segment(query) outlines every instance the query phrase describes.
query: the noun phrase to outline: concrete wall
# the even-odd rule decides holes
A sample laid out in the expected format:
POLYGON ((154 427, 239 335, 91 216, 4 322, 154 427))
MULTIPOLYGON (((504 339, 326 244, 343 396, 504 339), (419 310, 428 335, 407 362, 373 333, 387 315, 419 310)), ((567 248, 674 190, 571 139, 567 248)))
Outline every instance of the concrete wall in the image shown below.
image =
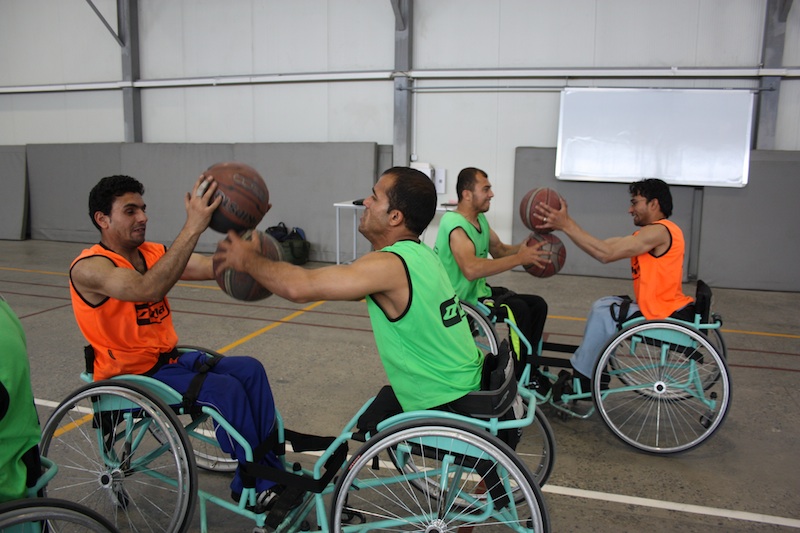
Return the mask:
MULTIPOLYGON (((30 237, 38 239, 93 243, 98 240, 98 233, 90 221, 87 204, 89 191, 102 177, 114 174, 130 174, 144 183, 148 217, 148 239, 169 244, 186 221, 183 197, 203 170, 217 162, 234 160, 248 163, 261 173, 269 188, 272 208, 258 227, 262 229, 280 222, 303 228, 312 244, 311 259, 321 261, 335 261, 334 202, 364 197, 369 193, 377 175, 378 145, 371 143, 153 144, 106 143, 96 144, 33 145, 27 147, 28 182, 30 187, 30 237)), ((18 222, 7 208, 16 206, 19 198, 3 196, 0 201, 3 225, 18 222)), ((198 244, 198 251, 213 251, 222 235, 208 229, 198 244)), ((369 251, 368 244, 363 240, 358 243, 360 254, 369 251)), ((350 234, 343 230, 343 240, 350 234)))

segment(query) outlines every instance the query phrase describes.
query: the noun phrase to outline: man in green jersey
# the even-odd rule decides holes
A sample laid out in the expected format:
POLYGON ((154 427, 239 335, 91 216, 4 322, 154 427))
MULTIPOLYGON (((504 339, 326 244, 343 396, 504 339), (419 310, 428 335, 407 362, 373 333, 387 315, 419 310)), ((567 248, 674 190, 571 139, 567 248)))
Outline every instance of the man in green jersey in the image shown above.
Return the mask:
POLYGON ((26 345, 26 337, 19 320, 0 295, 0 351, 2 358, 0 365, 0 444, 0 503, 26 497, 27 487, 34 485, 41 472, 39 451, 38 446, 41 432, 30 382, 30 371, 26 345))
POLYGON ((375 250, 347 265, 336 265, 315 269, 305 269, 286 262, 271 261, 256 252, 257 240, 245 241, 231 231, 214 256, 217 272, 227 268, 248 273, 271 292, 294 302, 325 300, 356 300, 366 298, 377 347, 391 387, 385 387, 359 422, 359 428, 369 432, 383 419, 399 412, 432 408, 451 409, 451 403, 467 394, 480 388, 482 361, 456 294, 439 259, 419 238, 434 216, 437 199, 435 188, 430 179, 417 170, 405 167, 395 167, 384 172, 364 202, 365 209, 359 224, 359 230, 370 242, 375 250))
MULTIPOLYGON (((456 209, 443 215, 440 224, 434 249, 441 259, 459 298, 469 303, 482 302, 509 316, 517 325, 536 351, 542 335, 548 309, 546 301, 538 295, 518 294, 504 287, 490 286, 485 278, 525 265, 549 263, 548 253, 540 250, 544 242, 529 245, 525 242, 515 245, 505 244, 491 228, 485 215, 494 196, 486 171, 472 167, 462 169, 457 180, 458 205, 456 209)), ((527 358, 524 350, 516 339, 512 338, 512 345, 517 355, 517 372, 518 378, 524 369, 527 358)), ((549 383, 535 371, 532 378, 542 393, 549 383)))

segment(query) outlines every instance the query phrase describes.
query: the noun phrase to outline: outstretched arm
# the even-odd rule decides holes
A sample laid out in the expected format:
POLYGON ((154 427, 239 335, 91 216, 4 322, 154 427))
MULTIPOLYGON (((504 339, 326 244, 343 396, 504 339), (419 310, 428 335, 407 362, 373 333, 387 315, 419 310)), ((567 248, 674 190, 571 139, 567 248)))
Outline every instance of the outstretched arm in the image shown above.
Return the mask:
POLYGON ((534 264, 541 266, 549 262, 549 253, 540 250, 544 242, 538 243, 528 246, 526 242, 515 245, 507 245, 502 243, 494 231, 490 229, 490 252, 493 258, 483 258, 477 256, 474 244, 463 229, 457 228, 450 233, 449 240, 451 251, 461 271, 469 281, 487 277, 507 271, 517 266, 534 264))
POLYGON ((563 231, 579 248, 600 262, 607 263, 640 255, 668 242, 670 238, 668 230, 660 224, 644 226, 637 234, 620 237, 614 237, 602 240, 592 235, 581 227, 569 214, 566 201, 562 199, 560 209, 557 210, 546 204, 537 204, 536 209, 546 221, 536 228, 543 229, 551 229, 563 231))
POLYGON ((399 257, 392 253, 384 252, 372 252, 347 265, 336 265, 313 269, 308 269, 285 262, 272 261, 257 252, 258 240, 245 241, 233 232, 229 232, 228 237, 221 242, 214 257, 218 261, 217 272, 228 268, 247 273, 272 293, 294 302, 306 302, 320 300, 359 300, 370 294, 379 302, 389 316, 398 316, 405 308, 408 302, 408 284, 405 269, 399 257))

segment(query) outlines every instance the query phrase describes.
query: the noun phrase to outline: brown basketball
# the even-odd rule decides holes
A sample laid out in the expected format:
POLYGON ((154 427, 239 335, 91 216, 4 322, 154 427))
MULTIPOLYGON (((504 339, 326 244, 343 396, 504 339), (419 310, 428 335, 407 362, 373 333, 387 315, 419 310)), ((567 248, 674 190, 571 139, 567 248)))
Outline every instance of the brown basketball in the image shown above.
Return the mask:
POLYGON ((520 203, 520 214, 523 224, 532 231, 540 233, 548 233, 552 231, 551 229, 538 229, 536 226, 543 224, 543 218, 535 211, 535 206, 540 203, 546 204, 557 210, 561 208, 561 197, 555 190, 548 188, 535 188, 527 192, 520 203))
POLYGON ((262 219, 270 207, 269 198, 269 192, 264 180, 255 169, 245 164, 237 162, 224 162, 215 164, 207 169, 203 174, 213 176, 218 185, 214 198, 222 196, 222 202, 212 216, 210 226, 213 230, 223 233, 233 230, 239 232, 255 228, 262 219))
POLYGON ((541 250, 552 253, 546 258, 551 261, 540 267, 534 264, 525 266, 525 270, 532 275, 541 278, 545 278, 550 277, 558 273, 562 268, 565 262, 566 256, 566 249, 562 241, 555 235, 551 233, 546 234, 542 234, 534 232, 529 235, 528 244, 535 244, 536 240, 537 242, 546 241, 541 250))
MULTIPOLYGON (((255 301, 269 297, 272 293, 256 282, 256 280, 248 274, 228 268, 216 276, 216 280, 221 289, 235 299, 246 301, 255 301)), ((254 233, 261 243, 260 253, 265 256, 276 261, 282 261, 282 248, 276 239, 265 233, 255 230, 248 230, 241 237, 246 240, 251 240, 254 233)), ((214 260, 214 271, 219 263, 214 260)))

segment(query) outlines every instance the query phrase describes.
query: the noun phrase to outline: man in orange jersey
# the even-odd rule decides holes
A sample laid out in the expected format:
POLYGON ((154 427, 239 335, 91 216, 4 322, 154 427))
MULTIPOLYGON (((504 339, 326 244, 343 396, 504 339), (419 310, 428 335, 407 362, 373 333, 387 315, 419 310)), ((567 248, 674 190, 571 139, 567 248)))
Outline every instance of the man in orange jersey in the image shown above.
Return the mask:
MULTIPOLYGON (((274 426, 276 415, 272 392, 263 366, 257 359, 250 357, 212 357, 201 351, 180 352, 176 349, 178 338, 173 325, 171 310, 166 294, 180 280, 214 280, 212 258, 193 252, 200 236, 208 226, 214 211, 222 201, 221 196, 211 200, 218 186, 211 177, 200 177, 185 198, 186 222, 170 247, 144 240, 148 219, 143 198, 144 186, 133 177, 116 175, 101 179, 89 194, 89 216, 100 233, 100 242, 82 252, 73 262, 70 269, 70 290, 74 314, 80 329, 94 351, 93 377, 96 381, 124 374, 147 375, 165 383, 197 404, 212 406, 255 448, 268 438, 274 426)), ((284 488, 269 480, 256 479, 257 511, 267 510, 284 488)), ((243 447, 221 427, 216 427, 216 435, 222 449, 241 462, 246 458, 243 447)), ((245 485, 238 468, 230 485, 234 499, 239 499, 245 485)), ((283 465, 273 452, 268 452, 263 459, 253 458, 258 462, 283 471, 283 465)))
POLYGON ((616 332, 619 323, 628 318, 643 316, 648 319, 657 319, 671 316, 692 321, 694 314, 693 298, 682 293, 683 266, 685 246, 682 230, 668 219, 673 207, 669 186, 661 180, 652 178, 630 184, 629 191, 631 196, 629 212, 639 230, 630 235, 602 240, 589 234, 570 217, 565 200, 558 210, 541 203, 535 208, 544 218, 544 223, 538 227, 563 231, 577 246, 603 264, 630 257, 634 292, 634 301, 617 296, 605 297, 595 302, 587 320, 583 341, 570 360, 577 377, 581 378, 583 392, 588 391, 589 379, 605 345, 616 332))

